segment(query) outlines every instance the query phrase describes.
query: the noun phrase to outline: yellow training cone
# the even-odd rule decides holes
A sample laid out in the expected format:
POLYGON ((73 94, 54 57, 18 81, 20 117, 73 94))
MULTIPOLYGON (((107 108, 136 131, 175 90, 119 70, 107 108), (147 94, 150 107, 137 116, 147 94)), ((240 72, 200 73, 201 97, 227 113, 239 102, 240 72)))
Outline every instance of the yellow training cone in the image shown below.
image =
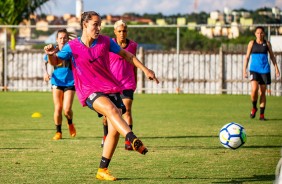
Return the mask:
POLYGON ((42 117, 41 113, 37 112, 35 112, 30 116, 33 118, 38 118, 42 117))

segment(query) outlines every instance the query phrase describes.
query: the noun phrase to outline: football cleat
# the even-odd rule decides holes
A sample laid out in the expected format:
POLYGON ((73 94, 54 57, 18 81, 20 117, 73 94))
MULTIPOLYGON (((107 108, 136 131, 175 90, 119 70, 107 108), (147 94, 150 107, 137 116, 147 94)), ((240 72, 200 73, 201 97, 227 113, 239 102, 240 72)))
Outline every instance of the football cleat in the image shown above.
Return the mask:
POLYGON ((250 118, 255 118, 257 110, 257 108, 252 108, 250 115, 250 118))
POLYGON ((60 132, 56 132, 55 137, 54 135, 53 140, 57 140, 62 139, 62 133, 60 132))
POLYGON ((129 140, 126 140, 125 143, 125 150, 130 150, 128 151, 133 150, 132 146, 129 140))
POLYGON ((133 141, 132 145, 133 149, 133 150, 137 151, 141 154, 145 155, 148 151, 148 150, 143 144, 141 140, 137 138, 136 137, 133 141))
POLYGON ((96 176, 97 179, 101 180, 114 181, 118 179, 116 178, 110 174, 109 170, 106 168, 99 168, 97 173, 96 176))
POLYGON ((264 114, 260 114, 260 116, 259 120, 264 121, 266 120, 264 116, 264 114))
POLYGON ((68 126, 69 132, 72 137, 75 137, 76 135, 76 130, 73 123, 71 124, 67 124, 68 126))

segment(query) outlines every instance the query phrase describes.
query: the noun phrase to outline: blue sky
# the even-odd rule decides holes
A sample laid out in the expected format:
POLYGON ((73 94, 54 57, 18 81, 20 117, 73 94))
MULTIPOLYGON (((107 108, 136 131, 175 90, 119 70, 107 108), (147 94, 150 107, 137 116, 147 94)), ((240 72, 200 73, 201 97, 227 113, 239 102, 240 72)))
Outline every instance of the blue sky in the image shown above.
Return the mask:
MULTIPOLYGON (((110 14, 116 15, 120 15, 124 13, 132 12, 140 14, 149 13, 161 13, 165 15, 170 15, 180 13, 182 14, 187 13, 192 13, 195 9, 195 1, 197 1, 197 12, 205 11, 206 12, 210 12, 216 10, 223 11, 223 7, 227 7, 231 9, 235 9, 244 8, 248 10, 254 10, 258 8, 265 7, 271 7, 276 6, 282 9, 282 0, 84 0, 84 11, 88 11, 93 10, 103 15, 110 14)), ((76 0, 51 0, 43 6, 41 12, 55 15, 60 16, 67 13, 75 14, 75 8, 76 0)))

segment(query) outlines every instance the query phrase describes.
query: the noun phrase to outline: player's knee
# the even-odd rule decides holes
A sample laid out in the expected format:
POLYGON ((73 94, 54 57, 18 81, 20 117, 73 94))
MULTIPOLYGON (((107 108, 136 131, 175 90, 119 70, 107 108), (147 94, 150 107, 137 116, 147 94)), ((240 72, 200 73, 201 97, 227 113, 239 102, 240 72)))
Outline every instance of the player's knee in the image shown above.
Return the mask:
POLYGON ((124 116, 126 116, 131 117, 132 113, 131 109, 126 109, 126 113, 125 111, 124 116))
POLYGON ((62 108, 55 108, 54 112, 58 114, 62 114, 62 108))
POLYGON ((126 113, 131 114, 132 110, 130 106, 130 108, 127 107, 126 109, 126 113))
POLYGON ((72 110, 68 108, 64 109, 64 115, 66 116, 70 116, 72 114, 72 110))
POLYGON ((109 117, 117 114, 121 114, 120 113, 119 109, 114 106, 110 106, 105 109, 106 111, 105 110, 106 116, 108 116, 109 117))
POLYGON ((260 94, 261 98, 265 98, 266 94, 266 92, 261 92, 260 94))

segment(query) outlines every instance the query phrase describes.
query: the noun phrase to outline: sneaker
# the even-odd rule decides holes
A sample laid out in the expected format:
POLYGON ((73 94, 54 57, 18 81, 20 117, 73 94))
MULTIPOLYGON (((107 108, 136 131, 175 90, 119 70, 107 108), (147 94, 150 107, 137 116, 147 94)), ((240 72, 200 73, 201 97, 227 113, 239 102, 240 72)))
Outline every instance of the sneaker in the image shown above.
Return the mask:
POLYGON ((129 151, 133 150, 133 148, 129 140, 126 140, 125 143, 125 150, 129 150, 129 151))
POLYGON ((250 115, 251 118, 255 118, 257 110, 257 108, 252 108, 250 115))
POLYGON ((114 181, 118 179, 116 178, 110 174, 109 170, 106 168, 99 168, 97 173, 96 176, 97 179, 102 180, 114 181))
POLYGON ((101 148, 103 148, 106 137, 107 136, 103 136, 101 144, 101 148))
POLYGON ((69 132, 72 137, 75 137, 76 135, 76 130, 73 123, 71 124, 67 124, 68 126, 69 132))
POLYGON ((264 114, 260 114, 260 116, 259 120, 265 121, 266 120, 264 116, 264 114))
POLYGON ((60 132, 56 132, 55 137, 54 135, 53 140, 57 140, 62 139, 62 133, 60 132))
POLYGON ((141 140, 137 138, 136 137, 133 141, 132 145, 133 149, 133 150, 137 151, 141 154, 145 154, 144 155, 148 152, 148 150, 143 144, 141 140))

